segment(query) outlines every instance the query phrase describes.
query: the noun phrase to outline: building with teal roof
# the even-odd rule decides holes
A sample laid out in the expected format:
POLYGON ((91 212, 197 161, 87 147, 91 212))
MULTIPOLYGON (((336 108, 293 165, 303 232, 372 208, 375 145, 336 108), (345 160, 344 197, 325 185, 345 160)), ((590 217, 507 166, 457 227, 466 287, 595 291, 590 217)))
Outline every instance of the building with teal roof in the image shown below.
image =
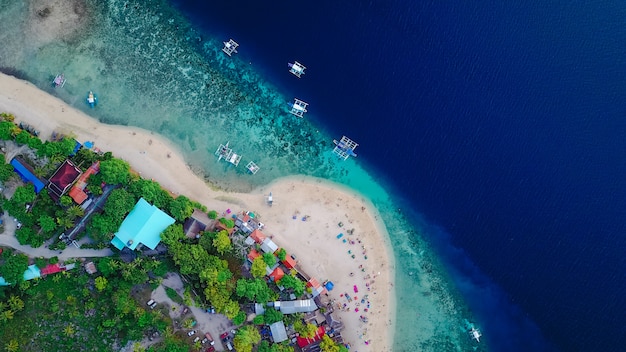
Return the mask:
POLYGON ((117 249, 121 250, 125 247, 135 250, 140 243, 153 251, 161 240, 160 235, 167 227, 175 222, 175 220, 157 207, 148 203, 145 199, 141 198, 132 210, 123 221, 118 231, 111 242, 117 249))

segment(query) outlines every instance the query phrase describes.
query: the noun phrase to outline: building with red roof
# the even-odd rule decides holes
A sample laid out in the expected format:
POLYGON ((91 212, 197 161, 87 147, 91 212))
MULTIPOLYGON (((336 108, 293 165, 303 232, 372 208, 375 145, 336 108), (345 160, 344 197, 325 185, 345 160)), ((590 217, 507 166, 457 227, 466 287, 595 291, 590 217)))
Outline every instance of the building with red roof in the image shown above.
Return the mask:
POLYGON ((266 238, 266 237, 260 230, 256 229, 250 234, 250 238, 254 239, 255 242, 259 244, 261 244, 266 238))
POLYGON ((296 262, 291 256, 287 254, 284 260, 281 261, 284 266, 289 269, 295 269, 297 263, 296 262))
POLYGON ((252 262, 256 259, 256 258, 261 256, 261 254, 255 249, 251 249, 247 257, 251 263, 252 262))
POLYGON ((82 204, 88 197, 84 190, 86 188, 88 179, 90 176, 99 172, 99 168, 100 162, 96 161, 88 168, 86 172, 79 176, 75 184, 70 190, 68 194, 78 205, 82 204))
POLYGON ((45 268, 40 269, 40 272, 42 276, 56 273, 63 271, 59 263, 55 263, 57 264, 49 264, 44 267, 45 268))
POLYGON ((270 273, 269 277, 275 282, 277 282, 281 280, 284 276, 285 275, 283 270, 279 267, 277 267, 270 273))
POLYGON ((313 297, 317 297, 318 295, 326 293, 327 291, 325 287, 319 283, 317 279, 313 278, 312 278, 306 283, 306 287, 310 287, 311 288, 313 297))
POLYGON ((70 160, 65 160, 52 176, 49 180, 48 188, 49 188, 51 197, 58 200, 69 188, 73 184, 77 177, 81 175, 81 170, 76 167, 70 160))
POLYGON ((325 332, 324 328, 320 326, 317 330, 315 335, 311 338, 305 338, 298 336, 297 339, 297 343, 300 348, 303 348, 311 344, 321 340, 325 334, 325 332))

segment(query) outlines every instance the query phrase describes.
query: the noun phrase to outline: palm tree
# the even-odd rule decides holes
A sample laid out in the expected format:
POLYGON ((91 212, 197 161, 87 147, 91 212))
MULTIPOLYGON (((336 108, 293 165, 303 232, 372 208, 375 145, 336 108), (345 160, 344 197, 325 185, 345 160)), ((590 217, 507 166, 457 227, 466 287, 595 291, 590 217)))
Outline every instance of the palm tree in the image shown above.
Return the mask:
POLYGON ((71 228, 74 226, 74 222, 72 218, 71 220, 66 214, 66 216, 58 218, 57 217, 57 221, 58 225, 62 227, 66 230, 71 228))
POLYGON ((63 330, 64 334, 69 337, 74 335, 75 331, 75 330, 72 324, 68 324, 63 330))
POLYGON ((78 205, 74 205, 74 206, 69 207, 66 212, 67 212, 67 216, 71 219, 75 219, 75 218, 84 216, 84 209, 82 208, 78 205))
POLYGON ((8 301, 9 305, 13 311, 19 311, 23 309, 24 307, 24 303, 18 296, 12 295, 11 295, 8 301))
POLYGON ((0 316, 0 321, 6 322, 14 318, 14 312, 11 310, 4 310, 0 316))
POLYGON ((17 352, 19 349, 19 344, 17 340, 13 339, 12 338, 5 346, 5 348, 7 352, 17 352))

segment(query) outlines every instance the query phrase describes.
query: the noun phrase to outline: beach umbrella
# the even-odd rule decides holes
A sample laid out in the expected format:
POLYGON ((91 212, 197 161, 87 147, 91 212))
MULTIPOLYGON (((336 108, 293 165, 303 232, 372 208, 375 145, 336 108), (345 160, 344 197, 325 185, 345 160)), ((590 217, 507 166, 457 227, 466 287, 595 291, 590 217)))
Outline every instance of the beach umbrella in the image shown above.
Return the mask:
POLYGON ((330 281, 326 283, 325 286, 328 291, 329 291, 333 290, 334 286, 333 282, 330 282, 330 281))

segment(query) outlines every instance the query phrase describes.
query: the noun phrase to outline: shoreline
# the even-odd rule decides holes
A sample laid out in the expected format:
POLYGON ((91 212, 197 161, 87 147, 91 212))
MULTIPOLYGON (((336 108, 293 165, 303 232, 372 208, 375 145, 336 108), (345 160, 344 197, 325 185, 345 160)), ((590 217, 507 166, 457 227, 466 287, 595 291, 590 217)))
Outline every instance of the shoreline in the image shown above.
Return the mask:
POLYGON ((25 122, 39 130, 42 139, 48 139, 54 131, 74 135, 81 143, 92 141, 96 147, 128 162, 141 177, 155 180, 172 193, 185 195, 219 212, 231 209, 255 211, 261 215, 266 226, 265 233, 274 237, 277 243, 295 255, 306 273, 321 281, 330 280, 335 284, 335 289, 329 292, 330 298, 337 301, 342 309, 335 310, 337 316, 345 325, 344 340, 352 345, 351 351, 392 351, 396 309, 394 281, 395 277, 395 261, 389 235, 374 205, 355 191, 327 180, 299 175, 277 179, 248 193, 239 193, 214 190, 187 165, 179 149, 162 136, 136 127, 117 126, 103 124, 25 81, 0 73, 0 111, 14 114, 17 122, 25 122), (367 314, 367 324, 360 321, 365 307, 359 307, 359 300, 365 301, 373 314, 367 314), (274 196, 274 205, 270 207, 265 203, 265 195, 271 191, 274 196), (354 302, 345 300, 344 293, 358 297, 354 302), (351 228, 354 234, 337 237, 351 228))

